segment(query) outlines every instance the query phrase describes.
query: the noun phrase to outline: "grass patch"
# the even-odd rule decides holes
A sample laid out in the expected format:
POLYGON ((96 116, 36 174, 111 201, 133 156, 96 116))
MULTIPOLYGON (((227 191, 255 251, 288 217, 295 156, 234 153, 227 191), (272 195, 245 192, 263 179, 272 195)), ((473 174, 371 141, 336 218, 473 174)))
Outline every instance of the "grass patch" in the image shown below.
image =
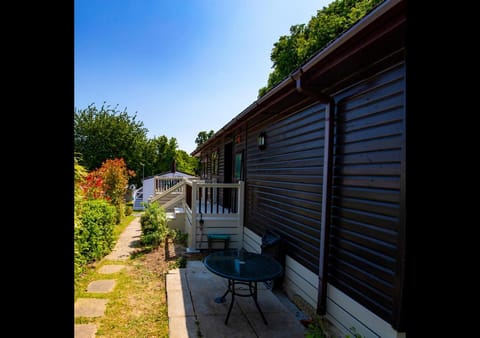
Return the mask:
MULTIPOLYGON (((105 314, 101 317, 78 317, 74 319, 74 324, 95 324, 97 328, 96 337, 168 337, 168 313, 166 295, 165 275, 168 271, 168 265, 163 254, 162 248, 148 247, 131 256, 129 260, 108 260, 104 259, 88 266, 85 272, 79 279, 75 285, 74 299, 83 298, 89 298, 108 299, 105 314), (105 279, 113 279, 117 282, 112 292, 106 293, 87 293, 87 287, 91 282, 105 279), (108 274, 102 274, 97 271, 105 265, 122 265, 126 267, 119 272, 108 274)), ((117 242, 120 235, 136 216, 128 215, 114 230, 114 237, 117 242)))
MULTIPOLYGON (((96 268, 100 266, 102 260, 88 264, 85 268, 85 271, 81 275, 74 283, 75 289, 75 300, 77 294, 76 290, 82 288, 82 281, 89 280, 91 274, 95 272, 96 268)), ((121 234, 126 228, 135 218, 137 216, 131 215, 124 217, 123 221, 115 226, 113 230, 113 240, 115 245, 119 238, 121 234)))
POLYGON ((94 271, 88 271, 79 283, 75 291, 75 298, 97 298, 108 299, 105 316, 92 318, 82 317, 75 318, 75 324, 83 324, 92 323, 97 325, 96 337, 168 337, 168 315, 166 299, 165 280, 164 273, 153 271, 146 265, 146 256, 139 256, 133 260, 123 261, 104 261, 96 267, 94 271), (113 291, 105 294, 87 293, 86 288, 90 282, 101 279, 116 279, 116 285, 113 291), (125 264, 125 269, 112 274, 98 274, 97 269, 106 264, 125 264))

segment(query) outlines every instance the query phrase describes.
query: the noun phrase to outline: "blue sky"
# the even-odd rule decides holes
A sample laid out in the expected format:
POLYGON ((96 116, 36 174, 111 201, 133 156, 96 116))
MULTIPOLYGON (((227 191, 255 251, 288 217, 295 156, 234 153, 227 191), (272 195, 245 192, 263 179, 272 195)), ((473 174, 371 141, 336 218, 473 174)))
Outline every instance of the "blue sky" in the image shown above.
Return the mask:
POLYGON ((74 108, 85 109, 90 104, 100 107, 104 102, 137 117, 149 131, 146 137, 151 138, 163 135, 176 138, 180 149, 190 153, 196 148, 195 139, 200 131, 218 130, 257 99, 258 89, 266 85, 272 64, 270 54, 274 43, 283 35, 288 35, 290 26, 306 22, 332 0, 183 0, 74 0, 74 108))

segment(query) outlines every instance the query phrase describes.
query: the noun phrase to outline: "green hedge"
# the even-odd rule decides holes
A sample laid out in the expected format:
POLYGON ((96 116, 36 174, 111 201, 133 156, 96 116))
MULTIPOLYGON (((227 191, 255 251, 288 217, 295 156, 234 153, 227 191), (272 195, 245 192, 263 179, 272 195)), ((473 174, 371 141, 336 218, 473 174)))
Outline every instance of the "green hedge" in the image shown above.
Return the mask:
POLYGON ((117 209, 104 200, 86 200, 82 206, 82 212, 79 218, 79 223, 75 228, 74 236, 75 246, 75 263, 86 264, 102 259, 106 255, 110 253, 113 248, 114 242, 114 238, 113 233, 117 218, 117 209))
POLYGON ((132 214, 133 212, 133 207, 131 205, 127 204, 125 210, 125 216, 128 216, 132 214))

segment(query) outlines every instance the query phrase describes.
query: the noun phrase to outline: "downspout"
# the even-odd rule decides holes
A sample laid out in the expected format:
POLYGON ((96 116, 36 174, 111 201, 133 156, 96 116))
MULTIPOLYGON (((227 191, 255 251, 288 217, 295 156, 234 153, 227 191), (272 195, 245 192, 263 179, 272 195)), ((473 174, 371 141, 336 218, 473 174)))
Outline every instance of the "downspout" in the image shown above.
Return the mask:
POLYGON ((325 114, 324 154, 323 173, 322 198, 320 241, 319 267, 318 280, 317 314, 322 315, 326 315, 326 306, 328 270, 329 243, 331 203, 333 168, 332 169, 333 159, 333 147, 335 102, 333 97, 303 88, 301 78, 303 72, 301 69, 291 76, 296 82, 296 90, 303 95, 311 97, 326 105, 325 114))

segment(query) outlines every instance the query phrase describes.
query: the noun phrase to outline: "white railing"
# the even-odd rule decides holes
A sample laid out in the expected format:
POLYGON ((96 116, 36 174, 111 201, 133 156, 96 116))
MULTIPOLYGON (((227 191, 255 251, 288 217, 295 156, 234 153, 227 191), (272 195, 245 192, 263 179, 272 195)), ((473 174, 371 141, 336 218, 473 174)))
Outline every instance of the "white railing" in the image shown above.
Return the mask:
POLYGON ((189 250, 194 251, 207 248, 207 234, 227 234, 231 236, 230 243, 230 247, 234 248, 242 246, 243 238, 243 224, 244 182, 232 183, 210 183, 200 180, 187 180, 185 183, 185 196, 184 207, 186 215, 186 231, 189 235, 189 250))
POLYGON ((133 204, 133 209, 136 210, 143 210, 144 208, 142 204, 140 203, 144 202, 143 197, 143 187, 140 187, 134 191, 133 204))
MULTIPOLYGON (((184 188, 186 180, 187 179, 181 178, 180 179, 176 184, 165 190, 164 190, 167 186, 167 184, 162 184, 161 186, 163 187, 161 191, 160 188, 157 193, 149 198, 149 202, 153 202, 159 200, 163 197, 165 196, 173 193, 177 195, 184 195, 184 188)), ((158 181, 162 181, 164 180, 160 180, 158 181)), ((172 182, 169 183, 173 183, 173 180, 172 182)))
MULTIPOLYGON (((208 234, 219 234, 230 235, 229 247, 234 248, 241 248, 243 244, 243 221, 244 199, 244 182, 232 183, 219 183, 181 177, 155 177, 155 190, 156 194, 148 199, 148 203, 154 202, 161 203, 165 206, 170 206, 182 201, 185 212, 185 231, 188 235, 188 251, 193 252, 208 248, 208 234)), ((222 243, 215 243, 216 247, 222 243)))
POLYGON ((141 187, 137 189, 134 192, 134 201, 138 199, 142 199, 143 201, 143 187, 141 187))
POLYGON ((175 186, 179 183, 184 181, 185 177, 180 176, 178 177, 174 177, 176 176, 171 177, 155 176, 154 179, 154 195, 156 195, 168 190, 175 186))

